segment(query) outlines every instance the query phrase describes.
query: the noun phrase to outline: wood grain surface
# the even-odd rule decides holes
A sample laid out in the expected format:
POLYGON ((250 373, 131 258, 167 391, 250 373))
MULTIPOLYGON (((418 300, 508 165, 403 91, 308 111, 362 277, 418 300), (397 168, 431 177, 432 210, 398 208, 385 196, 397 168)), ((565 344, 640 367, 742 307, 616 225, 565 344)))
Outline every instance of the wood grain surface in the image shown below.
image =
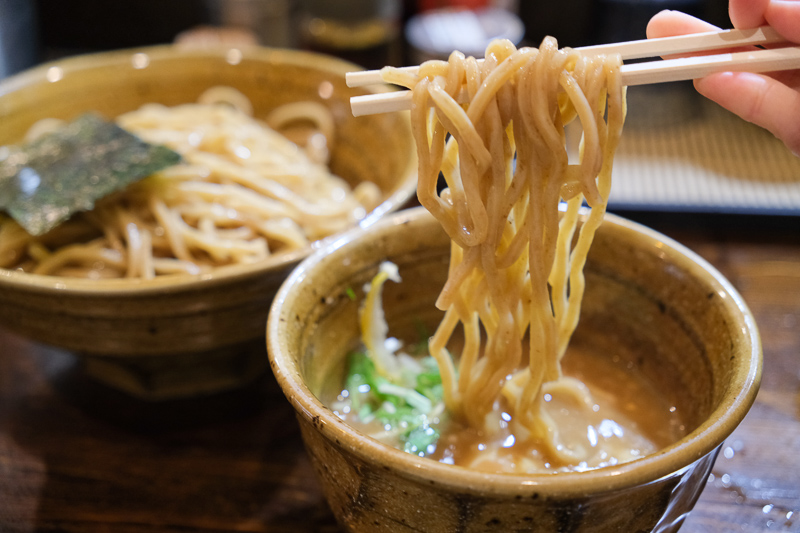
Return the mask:
MULTIPOLYGON (((150 533, 155 532, 339 532, 325 503, 301 443, 293 412, 270 375, 244 390, 191 400, 154 403, 139 401, 98 384, 85 375, 73 354, 37 344, 0 328, 0 532, 150 533)), ((712 216, 620 213, 666 233, 699 253, 724 273, 740 291, 756 315, 764 347, 764 375, 757 401, 747 418, 726 443, 697 506, 685 522, 682 532, 765 531, 800 531, 800 220, 791 218, 712 216)))

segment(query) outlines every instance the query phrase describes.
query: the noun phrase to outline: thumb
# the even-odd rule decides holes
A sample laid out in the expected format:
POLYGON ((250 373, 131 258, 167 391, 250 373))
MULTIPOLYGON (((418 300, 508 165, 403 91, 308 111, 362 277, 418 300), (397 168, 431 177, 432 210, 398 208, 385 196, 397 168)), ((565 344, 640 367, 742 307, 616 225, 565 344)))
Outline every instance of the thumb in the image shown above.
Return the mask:
POLYGON ((800 43, 800 0, 771 0, 767 6, 764 15, 766 22, 785 38, 794 42, 800 43))

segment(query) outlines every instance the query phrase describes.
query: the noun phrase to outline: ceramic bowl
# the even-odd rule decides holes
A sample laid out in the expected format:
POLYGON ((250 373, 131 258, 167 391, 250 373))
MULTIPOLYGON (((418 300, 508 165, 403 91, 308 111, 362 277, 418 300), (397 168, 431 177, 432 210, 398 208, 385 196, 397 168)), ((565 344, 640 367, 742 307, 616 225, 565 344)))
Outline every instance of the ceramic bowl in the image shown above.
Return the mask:
MULTIPOLYGON (((221 268, 209 275, 158 278, 153 280, 86 280, 33 275, 0 269, 0 324, 29 338, 81 354, 89 373, 111 385, 141 397, 154 399, 216 391, 236 386, 268 371, 262 336, 272 296, 291 269, 311 252, 311 247, 250 265, 221 268)), ((383 89, 349 89, 345 83, 345 72, 359 69, 354 65, 325 56, 294 51, 261 48, 235 49, 194 49, 164 46, 72 57, 29 70, 0 82, 0 145, 19 142, 30 125, 44 117, 71 119, 91 109, 111 118, 152 101, 170 105, 195 101, 206 88, 218 85, 233 86, 251 99, 256 117, 262 117, 279 104, 310 99, 327 105, 335 118, 336 138, 331 157, 332 170, 353 184, 369 178, 383 190, 382 203, 362 221, 363 227, 404 205, 416 191, 416 156, 407 116, 398 113, 354 119, 349 106, 349 97, 383 89)))
POLYGON ((305 445, 333 512, 346 530, 360 532, 666 532, 678 529, 703 488, 721 445, 743 418, 757 395, 761 369, 760 339, 751 312, 728 281, 700 257, 668 238, 634 223, 609 215, 598 231, 586 268, 586 290, 580 323, 572 342, 589 343, 636 366, 681 412, 687 435, 661 451, 625 464, 582 472, 530 474, 487 474, 414 456, 384 445, 351 428, 318 400, 341 389, 344 355, 358 344, 357 312, 365 284, 376 273, 379 263, 387 259, 397 264, 403 282, 384 286, 384 306, 391 336, 413 341, 420 319, 432 330, 441 316, 432 305, 447 274, 449 239, 429 214, 418 208, 398 213, 365 231, 351 232, 301 263, 286 281, 273 302, 267 328, 267 342, 273 373, 296 412, 305 445))

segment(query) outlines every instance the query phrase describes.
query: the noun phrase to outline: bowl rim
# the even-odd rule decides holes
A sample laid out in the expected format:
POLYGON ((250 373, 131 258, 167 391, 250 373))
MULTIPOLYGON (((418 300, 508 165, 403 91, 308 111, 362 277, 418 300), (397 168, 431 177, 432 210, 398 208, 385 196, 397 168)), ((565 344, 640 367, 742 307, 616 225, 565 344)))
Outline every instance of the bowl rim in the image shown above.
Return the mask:
MULTIPOLYGON (((307 51, 259 46, 235 47, 229 46, 193 47, 170 44, 157 45, 80 54, 43 63, 0 80, 0 116, 3 112, 2 100, 5 96, 46 81, 51 68, 59 68, 64 75, 121 66, 129 66, 134 69, 132 58, 137 54, 146 54, 150 60, 148 65, 158 61, 168 61, 187 57, 227 62, 226 56, 234 49, 242 54, 239 62, 248 60, 300 66, 320 70, 342 78, 346 72, 364 70, 361 66, 336 57, 307 51)), ((327 241, 338 236, 341 232, 311 243, 305 247, 271 256, 263 261, 218 267, 206 273, 162 275, 152 279, 89 279, 33 274, 0 267, 0 289, 9 288, 35 293, 45 293, 56 290, 61 295, 73 294, 78 296, 107 294, 117 296, 186 291, 211 283, 224 283, 228 280, 261 275, 265 272, 291 268, 318 248, 324 247, 327 241)), ((354 226, 344 231, 368 227, 386 215, 401 208, 415 196, 417 182, 416 177, 415 148, 411 141, 408 161, 399 180, 402 184, 354 226)), ((376 85, 352 90, 359 93, 392 91, 388 86, 376 85)), ((401 120, 408 123, 410 132, 410 120, 406 112, 401 120)))
POLYGON ((307 419, 327 438, 348 448, 351 453, 368 463, 377 462, 407 478, 455 491, 497 496, 545 494, 557 497, 577 497, 614 491, 650 483, 690 468, 692 464, 717 450, 742 420, 754 402, 760 384, 762 364, 762 352, 759 333, 752 313, 737 290, 716 268, 691 250, 661 233, 635 222, 607 213, 603 225, 616 231, 638 234, 648 241, 648 247, 681 266, 692 267, 722 298, 724 304, 742 332, 743 350, 749 356, 737 358, 731 381, 742 383, 738 389, 728 391, 705 422, 675 443, 655 453, 625 464, 581 472, 518 474, 489 474, 421 458, 383 444, 351 428, 315 397, 302 380, 300 372, 279 333, 283 322, 292 316, 289 308, 296 286, 309 283, 310 272, 332 262, 367 237, 389 232, 393 228, 430 215, 422 206, 392 214, 370 228, 351 230, 302 261, 283 283, 272 303, 266 329, 267 349, 273 372, 284 393, 300 417, 307 419))

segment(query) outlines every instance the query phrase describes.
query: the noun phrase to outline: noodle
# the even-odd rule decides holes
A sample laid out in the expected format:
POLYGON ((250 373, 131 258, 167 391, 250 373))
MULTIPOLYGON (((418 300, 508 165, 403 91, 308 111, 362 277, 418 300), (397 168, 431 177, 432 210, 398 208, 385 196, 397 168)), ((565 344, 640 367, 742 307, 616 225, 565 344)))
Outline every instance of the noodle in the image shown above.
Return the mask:
POLYGON ((449 276, 436 303, 446 314, 428 345, 441 373, 445 404, 453 417, 488 435, 499 431, 501 407, 512 414, 516 439, 537 442, 556 463, 576 464, 585 458, 559 436, 559 428, 544 406, 543 394, 564 394, 589 409, 592 399, 583 383, 563 376, 560 363, 578 319, 584 287, 582 271, 593 236, 603 217, 610 187, 612 162, 625 114, 624 91, 619 74, 620 58, 583 56, 569 49, 558 50, 555 39, 547 38, 538 49, 516 49, 508 40, 490 43, 483 64, 454 51, 447 62, 433 61, 422 64, 416 77, 386 67, 383 78, 413 90, 412 125, 419 155, 419 201, 436 217, 452 240, 449 276), (583 131, 578 162, 570 162, 564 127, 576 117, 583 131), (446 347, 457 330, 463 331, 463 347, 458 367, 446 347), (578 230, 579 210, 584 200, 592 209, 578 230), (439 195, 436 190, 440 171, 448 187, 439 195), (559 216, 560 203, 566 203, 563 216, 559 216))
MULTIPOLYGON (((251 117, 252 105, 244 95, 229 87, 213 87, 200 97, 200 103, 167 107, 153 103, 117 117, 118 125, 150 143, 166 145, 182 155, 182 162, 154 174, 98 202, 92 211, 77 215, 45 235, 34 239, 12 220, 0 218, 0 268, 15 268, 38 274, 66 276, 150 278, 163 274, 186 273, 194 274, 223 265, 261 261, 274 254, 301 248, 310 243, 354 225, 380 202, 380 189, 366 181, 354 189, 327 169, 328 148, 333 142, 333 121, 325 107, 310 103, 278 108, 273 116, 277 127, 299 120, 313 123, 306 151, 263 123, 251 117)), ((49 120, 31 128, 31 137, 46 133, 59 124, 49 120)))

